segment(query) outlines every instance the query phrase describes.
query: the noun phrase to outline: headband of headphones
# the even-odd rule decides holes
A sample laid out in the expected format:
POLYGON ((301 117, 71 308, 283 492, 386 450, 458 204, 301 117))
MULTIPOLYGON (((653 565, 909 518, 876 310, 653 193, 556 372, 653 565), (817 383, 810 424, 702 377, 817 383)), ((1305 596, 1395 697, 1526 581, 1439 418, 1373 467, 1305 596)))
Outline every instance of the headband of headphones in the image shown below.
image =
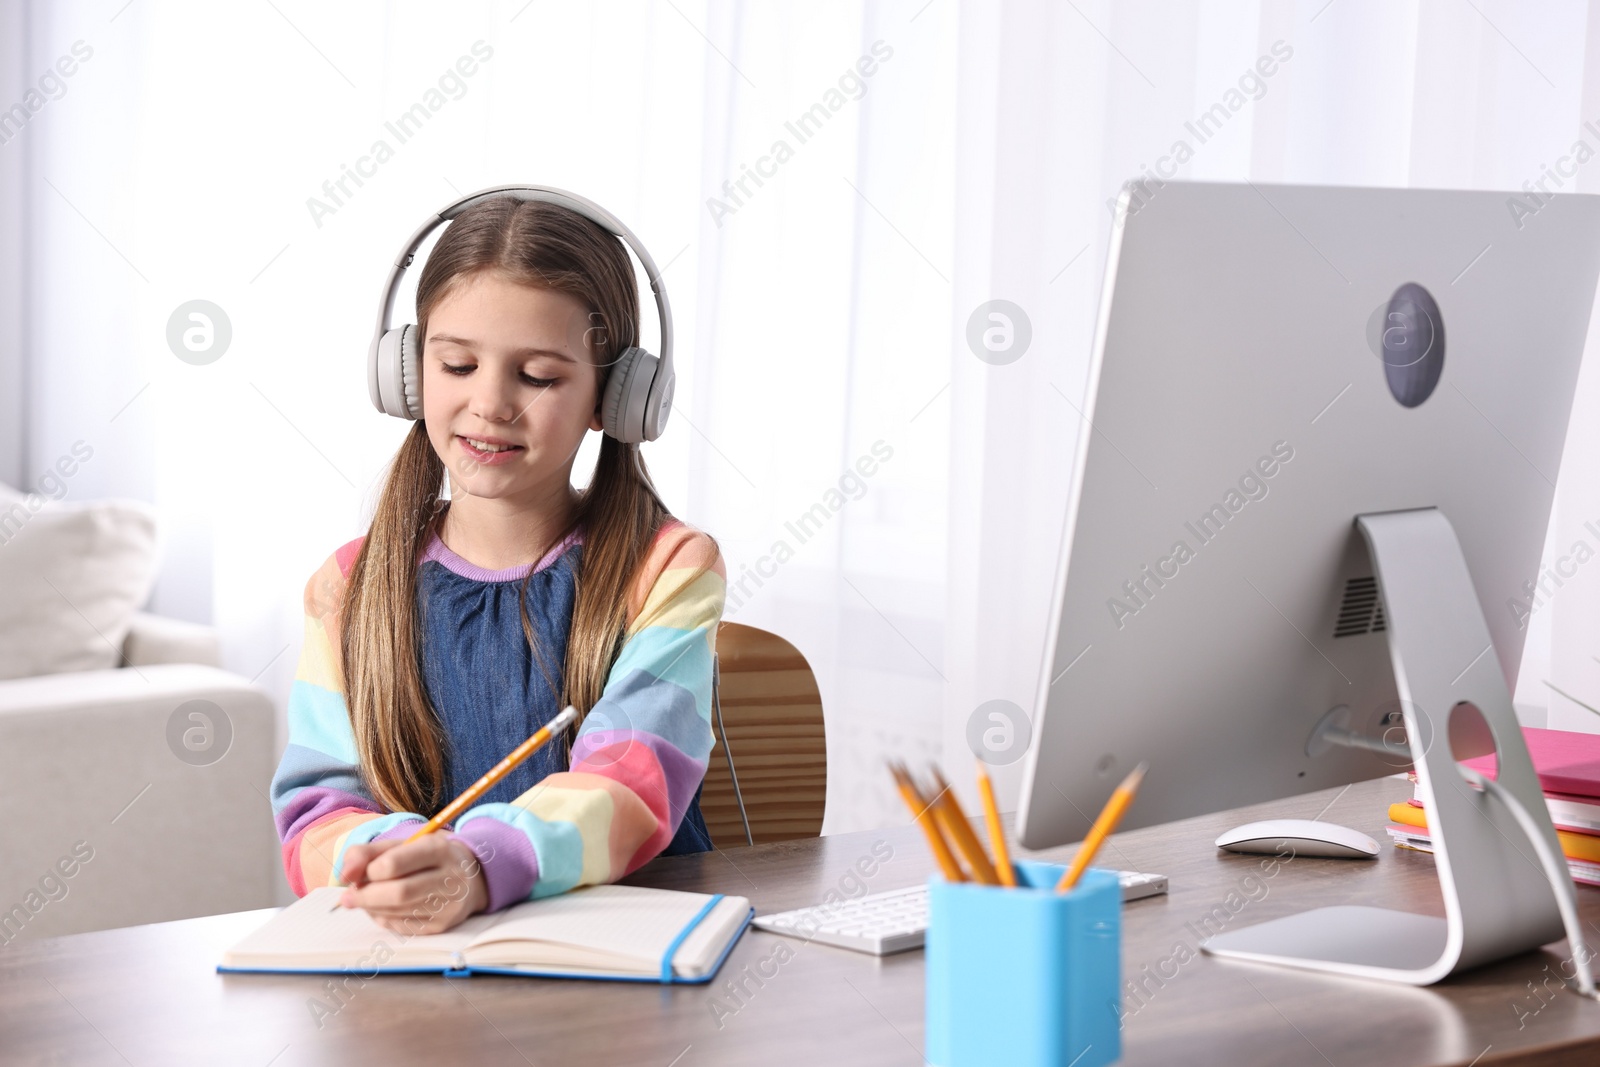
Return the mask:
POLYGON ((556 204, 587 217, 627 243, 645 269, 656 301, 660 325, 661 351, 660 359, 637 346, 626 349, 611 367, 602 401, 602 419, 607 434, 629 443, 656 439, 663 432, 670 409, 674 380, 672 360, 672 323, 670 307, 658 267, 645 247, 625 224, 596 203, 573 193, 547 186, 509 185, 486 188, 455 201, 432 215, 409 237, 396 258, 384 286, 374 338, 369 349, 369 395, 377 411, 413 420, 422 418, 420 356, 422 345, 415 324, 389 325, 401 277, 414 260, 416 251, 431 233, 477 203, 500 196, 556 204))

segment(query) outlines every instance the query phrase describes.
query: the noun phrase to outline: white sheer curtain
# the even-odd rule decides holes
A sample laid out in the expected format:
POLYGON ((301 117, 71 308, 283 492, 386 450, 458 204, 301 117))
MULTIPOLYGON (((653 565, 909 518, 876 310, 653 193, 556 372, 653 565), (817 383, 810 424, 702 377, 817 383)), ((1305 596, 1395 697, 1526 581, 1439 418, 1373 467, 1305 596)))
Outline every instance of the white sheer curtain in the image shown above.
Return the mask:
MULTIPOLYGON (((954 344, 955 376, 968 403, 950 436, 950 452, 974 461, 952 465, 949 622, 952 677, 943 746, 953 775, 966 772, 965 717, 981 702, 998 696, 1032 708, 1042 660, 1049 573, 1053 573, 1110 225, 1106 202, 1125 178, 1145 173, 1183 141, 1191 150, 1178 178, 1519 190, 1584 139, 1600 148, 1581 123, 1600 116, 1600 12, 1583 3, 1312 3, 1076 3, 1072 5, 965 5, 962 16, 962 136, 958 136, 957 314, 993 297, 1019 302, 1033 320, 1034 340, 1025 358, 1005 366, 983 365, 954 344), (1194 127, 1217 103, 1228 108, 1223 122, 1194 127), (1263 55, 1275 59, 1266 78, 1253 68, 1263 55)), ((1573 729, 1600 729, 1600 719, 1546 686, 1600 706, 1599 576, 1578 573, 1534 615, 1516 694, 1523 721, 1573 729)), ((1596 543, 1581 523, 1600 516, 1599 385, 1591 357, 1580 387, 1550 530, 1551 544, 1596 543)), ((1565 191, 1600 189, 1599 165, 1565 180, 1565 191)), ((1014 799, 1021 764, 1000 770, 1002 794, 1014 799)))
POLYGON ((882 752, 907 745, 936 756, 943 699, 947 400, 927 406, 948 376, 956 7, 670 3, 327 6, 278 1, 244 6, 164 3, 32 4, 27 67, 44 69, 81 39, 93 54, 27 126, 30 228, 29 408, 23 481, 82 437, 95 449, 69 493, 142 496, 160 505, 170 549, 152 609, 220 626, 227 665, 286 699, 299 644, 302 585, 329 551, 364 530, 384 469, 407 425, 370 409, 363 365, 384 268, 421 217, 462 192, 515 180, 579 190, 627 219, 665 270, 677 326, 679 390, 670 433, 645 452, 671 507, 721 539, 732 579, 749 574, 727 616, 781 632, 810 657, 824 689, 834 758, 829 830, 898 819, 880 785, 882 752), (165 336, 173 310, 195 298, 218 304, 232 324, 230 348, 214 362, 195 366, 175 358, 165 336), (430 114, 403 142, 392 127, 419 102, 430 114))
MULTIPOLYGON (((942 759, 963 791, 971 776, 965 722, 986 699, 1032 704, 1110 221, 1106 198, 1164 154, 1280 40, 1291 50, 1178 170, 1186 178, 1518 189, 1600 117, 1596 21, 1583 3, 1191 2, 737 4, 664 0, 586 7, 535 2, 322 6, 289 0, 240 5, 103 2, 28 5, 25 76, 33 80, 81 39, 94 53, 1 152, 24 148, 27 272, 25 482, 82 438, 95 448, 69 494, 142 496, 161 506, 170 550, 152 608, 221 627, 227 666, 286 698, 298 648, 302 584, 330 550, 364 530, 384 467, 408 426, 370 409, 363 364, 384 267, 421 217, 462 192, 513 180, 559 185, 592 197, 629 221, 665 269, 677 326, 679 389, 670 433, 645 452, 671 507, 721 540, 731 578, 728 617, 782 633, 810 658, 823 691, 830 749, 829 832, 905 821, 882 767, 885 755, 942 759), (205 366, 177 360, 165 339, 172 311, 195 298, 220 305, 233 326, 227 353, 205 366), (1008 365, 980 361, 966 340, 971 313, 992 298, 1018 303, 1032 327, 1029 350, 1008 365), (388 126, 420 103, 429 116, 402 141, 388 126)), ((1536 718, 1553 695, 1533 678, 1600 704, 1600 663, 1589 657, 1600 579, 1580 573, 1537 615, 1519 696, 1536 718)), ((1586 376, 1562 477, 1554 543, 1569 544, 1600 511, 1592 430, 1600 396, 1586 376)), ((1550 724, 1586 727, 1600 720, 1556 702, 1550 724)), ((1566 187, 1600 188, 1600 163, 1566 187)), ((998 776, 1010 807, 1020 764, 998 776)))
MULTIPOLYGON (((1600 114, 1600 5, 1311 0, 1303 3, 1242 2, 965 5, 961 16, 954 378, 963 407, 951 432, 952 463, 948 646, 953 660, 943 748, 952 779, 964 786, 971 776, 965 731, 968 716, 982 701, 1000 697, 1031 709, 1042 665, 1043 636, 1111 221, 1106 202, 1126 178, 1147 172, 1184 141, 1190 152, 1177 177, 1210 180, 1521 190, 1583 138, 1600 150, 1600 139, 1580 127, 1600 114), (1016 363, 993 367, 971 357, 960 341, 963 313, 996 296, 1021 304, 1033 323, 1032 346, 1016 363)), ((1546 686, 1600 707, 1600 576, 1581 571, 1534 614, 1517 689, 1518 710, 1526 723, 1596 731, 1600 718, 1546 686)), ((1579 389, 1550 535, 1551 545, 1600 545, 1581 523, 1600 517, 1599 383, 1591 357, 1579 389)), ((1600 163, 1565 180, 1564 192, 1600 190, 1600 163)), ((998 772, 1001 794, 1014 802, 1021 763, 998 772)))

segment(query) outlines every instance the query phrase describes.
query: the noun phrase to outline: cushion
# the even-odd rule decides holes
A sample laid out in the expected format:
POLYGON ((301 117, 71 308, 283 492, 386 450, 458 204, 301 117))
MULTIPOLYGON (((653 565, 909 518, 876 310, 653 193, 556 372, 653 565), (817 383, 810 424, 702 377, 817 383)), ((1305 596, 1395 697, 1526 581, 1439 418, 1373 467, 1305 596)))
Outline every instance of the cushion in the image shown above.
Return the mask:
POLYGON ((126 498, 67 503, 0 484, 0 623, 0 679, 120 667, 122 646, 136 611, 145 604, 154 588, 159 554, 154 506, 126 498))

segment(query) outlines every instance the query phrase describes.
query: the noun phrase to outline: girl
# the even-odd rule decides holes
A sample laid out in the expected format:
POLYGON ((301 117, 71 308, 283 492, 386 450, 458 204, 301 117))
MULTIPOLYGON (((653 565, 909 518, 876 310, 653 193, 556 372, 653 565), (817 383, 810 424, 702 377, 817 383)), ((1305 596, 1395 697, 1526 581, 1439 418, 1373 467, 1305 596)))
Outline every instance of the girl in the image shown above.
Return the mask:
POLYGON ((416 297, 424 409, 390 467, 369 532, 334 551, 305 586, 305 640, 288 706, 289 740, 270 790, 287 876, 297 895, 319 885, 347 884, 341 903, 364 908, 382 925, 411 934, 443 931, 476 913, 583 885, 615 881, 657 855, 711 849, 698 801, 712 743, 710 701, 716 628, 724 606, 726 571, 715 539, 674 519, 656 494, 635 445, 604 435, 592 480, 581 493, 571 489, 571 467, 585 433, 603 428, 599 409, 609 367, 638 335, 639 304, 632 266, 622 242, 588 218, 557 205, 498 196, 467 209, 446 228, 422 270, 416 297), (407 846, 405 837, 570 702, 585 714, 571 743, 550 743, 501 781, 454 825, 407 846), (439 499, 447 468, 451 499, 439 499))

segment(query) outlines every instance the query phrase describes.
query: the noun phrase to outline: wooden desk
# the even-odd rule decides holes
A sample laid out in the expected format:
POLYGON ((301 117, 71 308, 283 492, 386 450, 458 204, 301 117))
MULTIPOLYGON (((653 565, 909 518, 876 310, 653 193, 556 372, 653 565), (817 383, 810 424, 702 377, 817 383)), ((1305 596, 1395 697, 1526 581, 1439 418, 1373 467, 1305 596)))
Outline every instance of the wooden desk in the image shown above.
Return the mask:
MULTIPOLYGON (((0 949, 0 1058, 8 1063, 135 1064, 217 1063, 244 1064, 592 1064, 691 1067, 713 1064, 893 1065, 923 1062, 923 955, 919 950, 881 959, 749 930, 709 988, 489 977, 384 976, 363 983, 319 1026, 313 1001, 335 1005, 320 976, 216 975, 221 950, 272 914, 257 911, 56 938, 0 949)), ((1205 919, 1231 928, 1328 903, 1366 903, 1443 914, 1432 857, 1390 848, 1383 833, 1385 805, 1408 794, 1405 782, 1386 779, 1286 801, 1114 836, 1102 863, 1170 875, 1171 894, 1130 904, 1124 912, 1124 978, 1141 983, 1142 993, 1125 995, 1124 1063, 1261 1065, 1588 1064, 1600 1062, 1600 1006, 1563 991, 1537 996, 1532 990, 1560 966, 1559 945, 1423 989, 1216 960, 1194 952, 1205 919), (1262 858, 1219 853, 1211 842, 1226 827, 1263 816, 1315 817, 1332 801, 1324 817, 1358 827, 1386 845, 1376 863, 1294 858, 1268 879, 1257 869, 1262 858)), ((906 827, 661 860, 629 880, 639 884, 746 894, 762 913, 818 902, 829 889, 849 890, 859 877, 868 892, 912 884, 931 872, 930 856, 914 827, 906 827)), ((1600 942, 1600 890, 1580 888, 1582 914, 1600 942)), ((1071 847, 1037 854, 1065 860, 1071 847)))

